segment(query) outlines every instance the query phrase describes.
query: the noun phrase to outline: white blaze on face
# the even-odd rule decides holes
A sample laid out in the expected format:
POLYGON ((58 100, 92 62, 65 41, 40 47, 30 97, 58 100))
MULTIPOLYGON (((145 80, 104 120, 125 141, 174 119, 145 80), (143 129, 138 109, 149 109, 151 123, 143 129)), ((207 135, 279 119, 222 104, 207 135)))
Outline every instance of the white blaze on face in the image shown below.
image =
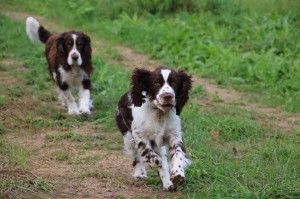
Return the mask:
POLYGON ((164 103, 162 101, 161 95, 166 93, 170 94, 175 95, 175 93, 173 89, 169 84, 167 81, 171 72, 172 71, 168 69, 165 69, 161 70, 161 73, 165 82, 162 87, 159 91, 156 97, 156 98, 160 104, 164 103))
POLYGON ((75 64, 80 66, 82 63, 82 59, 80 53, 77 48, 76 45, 76 41, 78 37, 78 35, 74 34, 72 34, 73 41, 74 43, 71 51, 69 52, 67 61, 69 65, 73 65, 74 63, 74 61, 75 61, 75 64), (73 60, 72 56, 73 54, 78 56, 78 59, 76 60, 74 60, 73 60))

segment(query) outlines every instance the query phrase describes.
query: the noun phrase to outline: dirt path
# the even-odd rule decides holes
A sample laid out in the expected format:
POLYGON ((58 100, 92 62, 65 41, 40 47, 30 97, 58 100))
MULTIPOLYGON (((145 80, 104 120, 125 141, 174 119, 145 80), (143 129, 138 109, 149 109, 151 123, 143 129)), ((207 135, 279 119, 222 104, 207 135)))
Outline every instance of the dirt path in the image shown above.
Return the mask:
MULTIPOLYGON (((165 193, 160 190, 153 190, 142 181, 135 181, 131 179, 131 166, 125 163, 129 162, 122 152, 117 150, 108 150, 103 146, 112 142, 114 146, 122 145, 122 140, 115 141, 115 137, 120 137, 118 132, 110 133, 103 131, 101 127, 86 123, 83 125, 61 129, 52 127, 42 129, 37 132, 31 129, 26 123, 26 121, 18 121, 17 128, 14 122, 6 118, 15 118, 16 115, 30 113, 34 107, 39 106, 39 100, 29 95, 24 95, 21 99, 11 105, 1 112, 1 118, 15 133, 9 135, 9 139, 13 140, 26 147, 31 148, 34 157, 30 159, 29 165, 31 165, 30 171, 54 184, 59 184, 62 186, 55 189, 54 198, 135 198, 139 197, 146 198, 154 197, 159 198, 168 198, 179 197, 180 193, 173 194, 165 193), (82 149, 82 143, 66 139, 51 140, 52 136, 59 133, 75 132, 79 136, 92 137, 100 133, 105 138, 91 142, 92 148, 88 150, 82 149), (55 158, 58 152, 70 151, 69 158, 67 161, 59 161, 55 158), (22 113, 20 113, 20 108, 25 106, 29 109, 22 109, 22 113), (21 133, 24 131, 30 131, 30 135, 21 133), (84 161, 91 161, 87 163, 84 161)), ((158 61, 152 60, 143 54, 135 52, 129 48, 118 45, 113 45, 106 41, 93 38, 92 41, 94 54, 103 54, 102 49, 110 47, 117 51, 121 56, 117 59, 109 57, 105 57, 108 62, 117 63, 130 70, 136 67, 145 66, 150 70, 161 64, 158 61)), ((276 129, 280 129, 288 132, 295 128, 300 128, 300 118, 299 114, 287 113, 278 109, 264 107, 260 105, 248 103, 244 105, 233 105, 242 108, 256 111, 262 113, 266 116, 264 122, 276 129)), ((193 77, 194 86, 202 85, 208 93, 208 96, 198 101, 204 108, 213 104, 218 103, 222 105, 231 105, 236 101, 247 101, 245 95, 239 93, 232 89, 226 89, 220 88, 214 84, 209 79, 193 77), (220 98, 220 102, 215 102, 214 97, 216 95, 220 98)), ((55 23, 50 22, 42 17, 35 16, 47 29, 58 31, 67 29, 55 23)), ((13 82, 17 84, 22 82, 17 79, 4 73, 0 73, 0 86, 13 82)), ((26 17, 30 15, 27 13, 5 12, 4 14, 16 20, 24 22, 26 17)), ((12 60, 3 60, 4 65, 8 66, 12 60)), ((19 65, 18 70, 26 70, 19 65)), ((57 106, 53 102, 52 106, 57 106)), ((50 198, 54 196, 49 194, 50 198)))

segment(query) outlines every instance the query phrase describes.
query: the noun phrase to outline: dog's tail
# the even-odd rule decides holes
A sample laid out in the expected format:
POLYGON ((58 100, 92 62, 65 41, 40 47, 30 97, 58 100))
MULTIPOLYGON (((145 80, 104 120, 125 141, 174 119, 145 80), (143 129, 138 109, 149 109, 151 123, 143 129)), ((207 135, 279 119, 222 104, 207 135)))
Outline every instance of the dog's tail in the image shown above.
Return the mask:
POLYGON ((42 26, 40 24, 36 19, 32 17, 28 17, 26 20, 26 32, 29 37, 31 41, 39 41, 43 43, 46 43, 48 39, 51 35, 51 33, 42 26))

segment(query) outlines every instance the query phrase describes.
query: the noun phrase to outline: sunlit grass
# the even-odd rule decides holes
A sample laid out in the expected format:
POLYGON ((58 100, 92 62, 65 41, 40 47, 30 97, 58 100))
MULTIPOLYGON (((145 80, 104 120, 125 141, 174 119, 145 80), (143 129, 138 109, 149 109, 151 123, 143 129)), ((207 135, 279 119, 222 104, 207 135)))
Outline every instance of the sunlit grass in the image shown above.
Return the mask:
MULTIPOLYGON (((181 115, 185 133, 184 138, 188 154, 193 161, 193 165, 187 170, 187 183, 178 189, 189 198, 295 198, 299 197, 300 178, 299 167, 300 158, 299 153, 299 129, 290 134, 270 129, 261 122, 265 116, 258 113, 237 108, 233 105, 227 106, 216 106, 205 110, 192 100, 207 97, 207 92, 200 86, 192 89, 191 99, 183 110, 181 115)), ((115 37, 123 38, 132 45, 141 48, 150 47, 144 50, 153 56, 176 65, 182 62, 182 67, 192 73, 201 73, 197 70, 204 70, 203 74, 215 75, 220 83, 233 83, 238 86, 244 87, 248 76, 258 81, 269 74, 257 70, 265 66, 269 69, 268 61, 280 69, 276 62, 286 62, 297 63, 297 53, 288 60, 282 55, 274 58, 271 50, 267 48, 267 43, 261 43, 265 36, 259 36, 252 46, 243 46, 241 50, 232 44, 243 43, 243 40, 225 42, 226 34, 233 34, 231 29, 226 31, 224 23, 229 23, 227 19, 207 14, 206 19, 216 20, 214 22, 206 21, 204 29, 200 28, 198 35, 188 32, 182 36, 180 31, 173 31, 168 39, 162 35, 176 23, 181 30, 188 24, 183 21, 190 16, 184 14, 164 21, 155 18, 143 19, 137 17, 124 16, 108 25, 107 29, 116 24, 114 31, 118 32, 115 37), (245 51, 246 47, 254 51, 241 58, 232 52, 245 51), (153 38, 140 43, 141 35, 145 38, 151 34, 153 38), (190 67, 188 64, 202 64, 204 68, 190 67), (191 38, 195 40, 185 42, 184 38, 191 38), (184 44, 186 48, 182 50, 179 44, 184 44), (229 78, 229 74, 237 74, 229 78), (197 51, 198 44, 201 51, 197 51), (229 47, 224 48, 224 43, 229 47), (203 30, 209 30, 208 34, 203 30), (202 38, 199 42, 196 38, 202 38)), ((90 116, 68 116, 65 110, 60 110, 52 96, 56 95, 54 83, 50 81, 46 63, 43 53, 43 48, 29 42, 24 30, 24 26, 1 15, 0 22, 6 28, 0 30, 1 48, 5 57, 13 57, 28 68, 28 72, 23 77, 26 82, 26 86, 40 102, 39 108, 34 108, 25 118, 19 118, 26 122, 28 128, 36 129, 73 127, 85 123, 104 126, 106 130, 116 130, 114 118, 114 114, 118 100, 129 88, 129 82, 130 72, 124 70, 120 67, 111 64, 98 55, 93 56, 95 71, 92 77, 93 86, 92 95, 94 107, 90 116), (10 45, 15 46, 27 46, 20 50, 6 47, 10 45)), ((98 150, 121 150, 123 145, 121 135, 113 140, 106 141, 107 135, 87 135, 74 131, 50 133, 46 135, 46 145, 64 141, 70 142, 78 147, 73 149, 98 150)), ((7 144, 5 139, 0 140, 1 156, 5 156, 10 164, 25 167, 29 152, 13 144, 7 144)), ((111 177, 107 169, 102 172, 86 169, 82 169, 78 178, 82 179, 89 177, 100 179, 111 177)), ((14 99, 18 99, 26 94, 22 88, 16 85, 8 88, 6 92, 14 99)), ((61 151, 53 157, 58 161, 72 161, 71 153, 61 151)), ((146 181, 156 188, 162 186, 156 174, 150 172, 150 178, 146 181)), ((95 156, 79 160, 80 164, 88 164, 96 161, 100 158, 95 156)), ((260 86, 250 81, 248 90, 259 92, 260 86)), ((99 24, 92 21, 86 28, 90 31, 96 31, 99 24)), ((118 53, 109 50, 105 52, 113 58, 119 59, 118 53)), ((298 70, 291 67, 290 71, 284 71, 292 77, 298 70)), ((196 28, 199 21, 195 18, 188 21, 196 28)), ((10 132, 5 126, 0 128, 0 132, 4 135, 10 132)), ((259 27, 256 34, 262 34, 266 29, 259 27)), ((47 7, 41 7, 40 12, 48 11, 47 7)), ((280 18, 279 29, 283 28, 280 18)), ((221 100, 215 95, 215 102, 221 100)), ((266 86, 266 92, 272 88, 266 86)), ((64 17, 69 16, 67 10, 64 17)), ((270 79, 272 87, 276 89, 270 79)), ((251 24, 256 19, 251 19, 251 24)), ((243 28, 248 25, 244 23, 243 28)))

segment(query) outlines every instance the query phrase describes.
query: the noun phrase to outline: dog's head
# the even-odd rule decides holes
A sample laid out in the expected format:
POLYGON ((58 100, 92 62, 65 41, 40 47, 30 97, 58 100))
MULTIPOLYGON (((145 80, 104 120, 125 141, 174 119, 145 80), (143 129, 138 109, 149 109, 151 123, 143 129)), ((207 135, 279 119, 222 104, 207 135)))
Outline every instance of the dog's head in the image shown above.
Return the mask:
POLYGON ((135 69, 132 76, 131 81, 132 86, 131 91, 132 103, 136 106, 141 106, 145 102, 145 98, 148 98, 151 103, 157 108, 164 112, 168 112, 175 107, 176 109, 176 114, 179 115, 183 107, 189 98, 188 94, 192 86, 192 82, 191 77, 182 71, 178 71, 178 72, 173 69, 165 67, 161 67, 151 72, 147 70, 141 69, 135 69))
POLYGON ((58 39, 57 42, 57 48, 58 52, 64 56, 67 60, 68 65, 73 66, 75 65, 83 67, 86 65, 90 65, 91 63, 91 49, 90 40, 89 36, 81 32, 69 31, 71 32, 66 32, 61 34, 58 39))

